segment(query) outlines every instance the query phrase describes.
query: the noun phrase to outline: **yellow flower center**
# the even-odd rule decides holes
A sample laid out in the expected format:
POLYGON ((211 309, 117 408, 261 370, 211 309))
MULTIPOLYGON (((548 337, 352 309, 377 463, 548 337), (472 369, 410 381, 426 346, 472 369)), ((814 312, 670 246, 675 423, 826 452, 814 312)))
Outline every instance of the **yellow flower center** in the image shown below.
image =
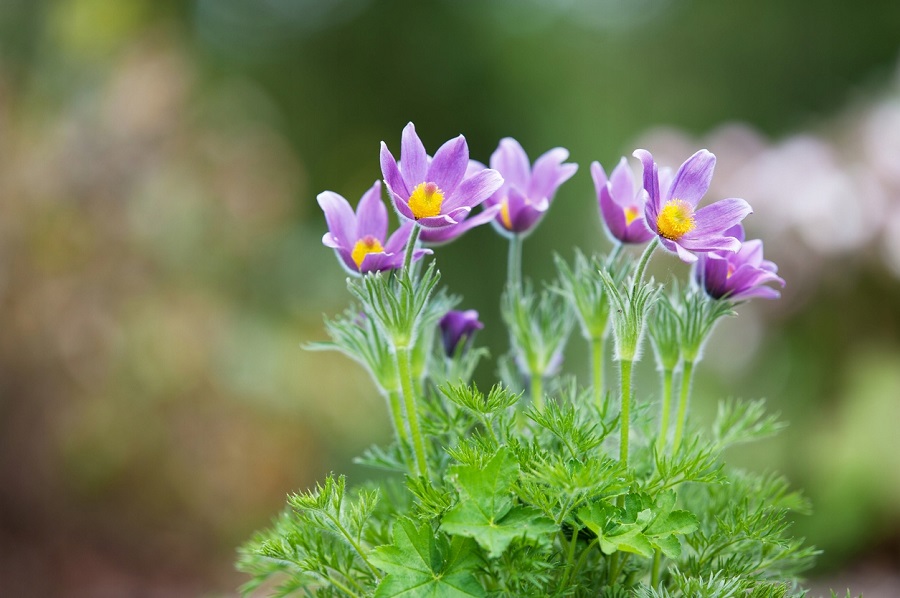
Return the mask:
POLYGON ((418 185, 411 194, 408 204, 416 220, 427 217, 433 217, 439 215, 444 198, 443 193, 435 183, 427 182, 418 185))
POLYGON ((730 263, 727 265, 726 278, 727 279, 731 277, 732 277, 736 269, 734 265, 730 263))
POLYGON ((510 215, 508 199, 504 198, 501 204, 501 211, 500 209, 501 220, 506 229, 512 230, 512 224, 510 215))
POLYGON ((626 226, 630 226, 638 217, 639 213, 637 207, 631 206, 624 209, 626 226))
POLYGON ((381 252, 385 251, 378 239, 370 235, 368 235, 356 243, 351 253, 351 257, 358 269, 361 269, 364 259, 368 254, 381 252))
POLYGON ((689 203, 685 201, 677 199, 672 199, 667 202, 660 212, 658 217, 657 226, 658 233, 665 238, 674 241, 678 240, 695 228, 693 210, 689 203))

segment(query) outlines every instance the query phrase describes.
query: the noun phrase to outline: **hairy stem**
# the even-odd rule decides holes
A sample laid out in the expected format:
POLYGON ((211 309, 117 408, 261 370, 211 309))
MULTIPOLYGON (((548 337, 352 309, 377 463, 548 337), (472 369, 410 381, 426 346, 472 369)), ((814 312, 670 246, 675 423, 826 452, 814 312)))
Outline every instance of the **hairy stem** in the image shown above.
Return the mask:
POLYGON ((522 250, 523 243, 521 236, 517 234, 513 234, 510 238, 509 244, 507 281, 509 287, 517 292, 521 285, 521 272, 522 250))
POLYGON ((684 361, 682 375, 676 426, 673 444, 673 454, 677 453, 681 442, 686 421, 686 416, 692 382, 694 363, 691 361, 684 361))
POLYGON ((603 385, 604 349, 604 338, 600 336, 591 339, 592 370, 594 398, 597 409, 601 415, 601 419, 605 419, 606 411, 607 406, 604 399, 603 385))
POLYGON ((407 459, 409 448, 409 438, 404 421, 404 414, 401 393, 395 389, 387 392, 395 434, 404 459, 407 459))
POLYGON ((631 383, 633 361, 622 359, 620 363, 621 405, 620 462, 627 468, 629 442, 630 416, 631 383))
POLYGON ((407 421, 415 455, 415 459, 419 475, 429 480, 429 477, 424 441, 420 430, 418 413, 414 388, 410 365, 410 356, 408 347, 396 347, 397 367, 401 382, 407 421))
POLYGON ((633 287, 631 296, 634 297, 643 279, 644 272, 651 256, 659 242, 659 237, 655 237, 647 246, 642 254, 634 273, 633 287))
POLYGON ((417 223, 413 228, 407 243, 404 259, 403 272, 409 272, 412 263, 415 250, 421 230, 421 228, 417 223))

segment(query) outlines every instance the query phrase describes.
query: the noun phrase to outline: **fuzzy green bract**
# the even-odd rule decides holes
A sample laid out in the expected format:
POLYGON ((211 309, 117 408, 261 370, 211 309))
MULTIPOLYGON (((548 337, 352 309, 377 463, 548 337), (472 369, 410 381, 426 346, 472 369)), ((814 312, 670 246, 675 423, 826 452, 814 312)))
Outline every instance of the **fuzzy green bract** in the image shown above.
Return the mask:
MULTIPOLYGON (((382 155, 388 186, 410 233, 402 262, 396 257, 386 272, 366 272, 347 281, 353 305, 325 322, 331 341, 311 347, 339 351, 365 367, 388 409, 395 438, 388 446, 372 446, 355 462, 379 470, 371 483, 332 474, 313 489, 289 496, 285 512, 241 548, 238 568, 250 576, 243 594, 329 598, 485 598, 541 596, 575 598, 802 598, 801 576, 818 552, 791 534, 790 517, 808 512, 809 504, 778 475, 738 471, 726 461, 728 447, 767 438, 783 427, 759 399, 722 401, 714 422, 700 426, 691 416, 692 391, 693 375, 717 321, 735 314, 736 303, 701 290, 696 272, 664 285, 643 274, 659 245, 684 259, 698 253, 736 249, 740 241, 719 231, 749 208, 741 199, 692 211, 712 177, 713 154, 698 151, 671 182, 644 151, 644 190, 626 189, 626 199, 649 197, 644 218, 656 227, 623 237, 629 244, 591 255, 576 251, 573 263, 556 256, 557 279, 543 287, 521 278, 522 234, 511 235, 507 276, 499 310, 508 329, 508 351, 496 360, 500 381, 484 393, 471 380, 487 349, 473 345, 473 331, 482 325, 474 311, 453 311, 459 299, 442 288, 436 263, 416 261, 423 230, 441 232, 443 242, 459 237, 450 216, 463 218, 480 199, 466 196, 473 188, 486 197, 500 174, 468 161, 462 136, 448 143, 430 162, 411 124, 404 131, 400 166, 385 149, 382 155), (572 368, 564 356, 581 344, 569 338, 577 320, 590 363, 589 373, 572 368), (644 342, 651 342, 659 376, 637 377, 633 366, 644 354, 644 342), (605 375, 604 366, 611 356, 618 375, 605 375)), ((525 180, 528 162, 521 147, 507 155, 499 172, 525 180)), ((347 248, 347 230, 361 227, 334 226, 328 241, 347 248)), ((617 216, 623 225, 640 224, 628 203, 617 216)), ((499 217, 511 219, 526 208, 511 203, 499 217)), ((369 214, 378 200, 375 186, 365 204, 369 214)), ((622 161, 613 176, 625 181, 628 166, 622 161)), ((565 165, 554 180, 568 178, 575 165, 565 165)), ((463 223, 468 226, 486 219, 483 214, 463 223)))

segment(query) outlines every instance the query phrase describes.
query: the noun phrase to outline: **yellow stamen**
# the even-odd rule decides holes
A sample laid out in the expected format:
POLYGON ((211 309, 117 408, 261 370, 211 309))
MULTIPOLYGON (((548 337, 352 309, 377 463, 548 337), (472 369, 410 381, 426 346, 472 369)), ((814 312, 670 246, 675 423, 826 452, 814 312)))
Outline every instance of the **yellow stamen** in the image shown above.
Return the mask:
POLYGON ((351 258, 360 270, 365 257, 371 253, 383 252, 384 250, 379 240, 370 235, 368 235, 356 243, 351 253, 351 258))
POLYGON ((512 224, 510 215, 508 199, 504 198, 501 204, 501 211, 500 209, 501 220, 505 228, 512 231, 512 224))
POLYGON ((444 198, 443 193, 435 183, 427 182, 418 185, 411 194, 408 204, 416 220, 427 217, 439 216, 444 198))
POLYGON ((626 222, 626 226, 630 226, 638 217, 639 213, 637 207, 631 206, 624 209, 625 218, 626 222))
POLYGON ((727 266, 726 277, 726 279, 731 278, 734 273, 736 268, 733 264, 729 263, 727 266))
POLYGON ((685 201, 677 199, 672 199, 665 204, 659 214, 657 224, 657 230, 660 235, 667 239, 674 241, 678 240, 695 228, 694 216, 692 207, 685 201))

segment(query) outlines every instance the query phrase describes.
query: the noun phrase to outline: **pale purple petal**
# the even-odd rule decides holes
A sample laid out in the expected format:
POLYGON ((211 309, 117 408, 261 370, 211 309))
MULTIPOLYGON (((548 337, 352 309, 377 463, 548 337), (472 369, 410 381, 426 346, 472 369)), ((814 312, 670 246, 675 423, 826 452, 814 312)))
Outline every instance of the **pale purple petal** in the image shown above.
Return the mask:
POLYGON ((624 208, 636 205, 635 198, 635 193, 633 175, 626 159, 622 157, 619 163, 613 171, 610 177, 611 191, 612 200, 624 208))
POLYGON ((423 229, 420 235, 420 239, 424 242, 434 245, 442 244, 454 240, 469 230, 475 227, 491 221, 500 210, 500 206, 496 205, 485 209, 476 215, 467 218, 458 224, 441 228, 433 229, 423 229))
POLYGON ((611 185, 608 183, 598 189, 599 201, 599 205, 602 217, 608 231, 613 238, 621 242, 624 242, 627 225, 626 222, 626 217, 622 207, 614 202, 611 192, 611 185))
POLYGON ((569 156, 568 150, 561 148, 554 148, 545 153, 536 160, 532 172, 530 185, 524 189, 531 197, 547 197, 551 201, 559 186, 574 175, 578 168, 577 164, 562 164, 569 156))
POLYGON ((393 192, 389 188, 389 192, 393 200, 393 204, 400 217, 411 221, 415 221, 415 216, 409 207, 408 203, 408 199, 401 198, 399 195, 393 192))
POLYGON ((694 208, 709 188, 713 174, 716 160, 715 155, 706 150, 700 150, 683 163, 677 172, 665 197, 666 201, 670 199, 677 199, 687 202, 694 208))
POLYGON ((402 225, 388 238, 383 247, 385 253, 399 253, 405 251, 405 247, 411 235, 413 228, 417 225, 412 221, 404 221, 402 225))
POLYGON ((428 166, 428 159, 426 151, 422 142, 416 133, 414 125, 410 121, 403 130, 402 135, 401 158, 401 171, 408 188, 411 191, 418 184, 425 181, 425 177, 428 166))
POLYGON ((464 180, 449 198, 445 198, 445 202, 441 212, 448 213, 452 210, 464 206, 470 208, 478 205, 495 192, 503 183, 503 179, 497 171, 492 169, 486 169, 471 177, 464 180))
MULTIPOLYGON (((660 207, 661 199, 659 191, 659 179, 657 166, 650 152, 642 149, 638 149, 633 152, 633 156, 637 158, 641 161, 643 170, 643 189, 648 193, 648 205, 653 204, 655 214, 657 214, 660 207)), ((652 222, 656 222, 656 217, 654 217, 652 222)))
POLYGON ((345 247, 352 247, 356 240, 356 215, 348 201, 339 194, 329 191, 324 191, 317 196, 317 200, 324 213, 329 230, 336 244, 345 247))
MULTIPOLYGON (((510 188, 508 196, 507 203, 509 218, 511 226, 510 231, 517 234, 522 234, 530 232, 536 227, 538 222, 549 208, 550 202, 547 198, 542 198, 538 201, 532 201, 526 196, 514 188, 510 188)), ((505 226, 500 217, 496 219, 505 226)))
POLYGON ((416 221, 423 229, 428 228, 441 228, 457 224, 464 219, 471 209, 467 207, 462 207, 445 214, 440 214, 436 216, 420 218, 416 221))
POLYGON ((506 184, 510 186, 516 186, 524 192, 527 191, 531 175, 531 169, 530 162, 526 153, 519 143, 510 136, 501 140, 497 148, 491 156, 490 161, 491 168, 501 173, 506 184))
POLYGON ((741 244, 736 238, 723 236, 720 232, 703 236, 684 236, 675 243, 689 251, 704 252, 720 251, 734 253, 740 250, 741 244))
POLYGON ((381 198, 381 181, 376 181, 373 185, 362 197, 357 209, 357 220, 356 241, 370 235, 382 242, 386 237, 388 225, 388 216, 387 209, 381 198))
POLYGON ((595 185, 595 189, 599 198, 600 189, 606 186, 608 179, 605 171, 602 166, 598 161, 593 161, 590 166, 590 172, 595 185))
POLYGON ((725 236, 723 232, 737 224, 753 211, 745 200, 738 198, 730 198, 721 200, 702 208, 694 213, 695 228, 684 236, 683 240, 703 237, 715 234, 725 236))
POLYGON ((389 191, 398 197, 408 200, 411 193, 405 182, 397 164, 396 160, 388 149, 386 144, 382 141, 381 145, 380 160, 381 168, 385 183, 389 191))
POLYGON ((436 183, 446 197, 453 194, 466 172, 469 165, 469 153, 465 138, 461 135, 448 141, 439 148, 429 166, 426 177, 421 180, 436 183))
POLYGON ((639 215, 633 222, 626 227, 623 241, 627 243, 636 244, 641 244, 646 242, 653 238, 656 234, 648 228, 647 224, 644 218, 639 215))

